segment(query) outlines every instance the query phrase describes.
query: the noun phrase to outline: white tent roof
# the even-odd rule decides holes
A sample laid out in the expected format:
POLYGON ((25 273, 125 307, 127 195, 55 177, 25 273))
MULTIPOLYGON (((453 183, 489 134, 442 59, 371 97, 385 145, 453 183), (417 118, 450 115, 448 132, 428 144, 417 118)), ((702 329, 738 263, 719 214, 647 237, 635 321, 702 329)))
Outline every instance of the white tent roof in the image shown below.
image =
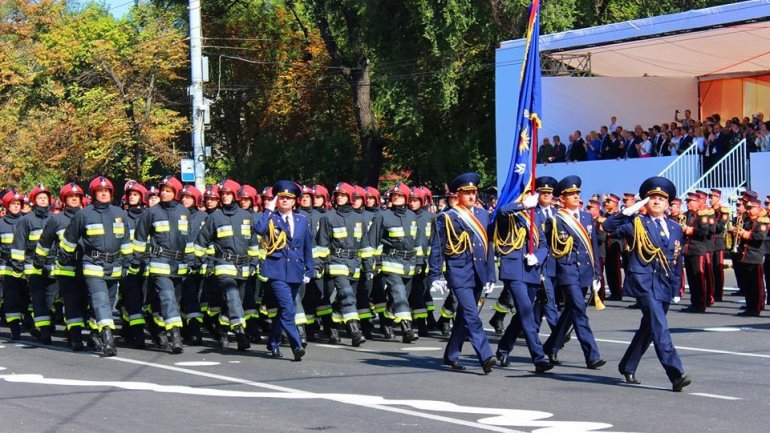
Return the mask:
MULTIPOLYGON (((540 53, 558 53, 574 55, 591 54, 591 72, 596 76, 623 77, 643 76, 684 77, 710 77, 734 74, 747 75, 770 71, 770 0, 754 0, 704 9, 540 36, 540 53)), ((503 42, 498 50, 521 49, 525 43, 524 39, 503 42)), ((573 66, 578 66, 575 59, 573 66)))

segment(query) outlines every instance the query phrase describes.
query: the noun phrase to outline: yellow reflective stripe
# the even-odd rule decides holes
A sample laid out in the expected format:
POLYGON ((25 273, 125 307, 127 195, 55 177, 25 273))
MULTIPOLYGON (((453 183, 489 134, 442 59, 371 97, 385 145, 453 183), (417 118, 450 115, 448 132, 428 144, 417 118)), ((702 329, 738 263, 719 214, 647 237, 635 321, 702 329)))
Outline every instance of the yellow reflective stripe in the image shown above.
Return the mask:
POLYGON ((193 254, 195 251, 195 247, 193 243, 191 242, 187 242, 189 243, 186 243, 184 251, 185 254, 193 254))
POLYGON ((120 250, 121 254, 126 255, 132 254, 133 251, 131 243, 124 243, 126 244, 121 244, 121 246, 120 250))
POLYGON ((76 248, 77 248, 77 244, 69 242, 64 238, 62 238, 60 242, 60 246, 64 252, 72 253, 75 252, 76 248))
POLYGON ((416 237, 417 233, 417 229, 416 225, 412 225, 412 227, 410 229, 410 234, 412 238, 416 237))
POLYGON ((25 257, 25 250, 11 249, 10 251, 10 255, 12 260, 24 261, 25 257))
POLYGON ((87 236, 91 236, 104 235, 104 232, 105 233, 103 224, 99 223, 97 224, 90 224, 86 225, 86 234, 87 236))
POLYGON ((233 236, 233 229, 232 225, 222 225, 224 226, 217 227, 216 232, 217 230, 217 238, 221 238, 233 236))
POLYGON ((153 223, 154 231, 158 233, 169 232, 170 230, 170 226, 169 221, 165 220, 167 221, 153 221, 153 223))
POLYGON ((247 251, 248 256, 253 257, 258 257, 260 251, 258 246, 256 245, 252 245, 251 247, 250 245, 247 251))
POLYGON ((117 222, 113 223, 113 233, 122 237, 125 233, 125 227, 124 223, 120 222, 117 222))
POLYGON ((330 254, 330 249, 326 247, 319 247, 321 246, 314 248, 314 258, 324 258, 329 256, 330 254), (315 253, 316 254, 318 255, 316 257, 315 253))
POLYGON ((381 256, 383 251, 383 246, 381 243, 376 249, 373 254, 373 256, 381 256))
POLYGON ((249 238, 251 237, 251 225, 241 225, 241 232, 242 236, 249 238))
POLYGON ((188 231, 189 227, 189 224, 187 220, 178 220, 178 230, 181 231, 188 231))
POLYGON ((4 244, 11 244, 13 241, 13 233, 2 233, 4 234, 0 234, 0 242, 4 244))
POLYGON ((171 267, 168 263, 152 262, 152 260, 149 264, 149 270, 150 274, 169 275, 171 274, 171 267))
POLYGON ((25 263, 24 268, 24 272, 23 270, 24 275, 42 275, 42 269, 38 269, 31 265, 25 263))
POLYGON ((361 239, 363 234, 362 227, 358 225, 357 224, 354 228, 354 238, 359 239, 361 239))
POLYGON ((349 275, 349 270, 347 266, 343 264, 329 264, 328 269, 328 274, 334 276, 345 276, 349 275))
POLYGON ((403 237, 405 236, 405 232, 403 227, 397 226, 399 227, 392 227, 387 229, 388 233, 388 237, 403 237))
POLYGON ((400 263, 383 260, 382 265, 382 269, 381 267, 382 272, 397 273, 395 274, 405 275, 407 274, 406 270, 403 264, 400 263))
POLYGON ((337 239, 339 238, 343 238, 347 237, 347 228, 345 227, 334 227, 333 229, 332 227, 333 233, 333 238, 337 239))
POLYGON ((418 246, 414 248, 414 253, 415 251, 416 256, 420 257, 424 255, 422 247, 418 246))
POLYGON ((43 247, 39 244, 38 243, 35 250, 35 254, 44 257, 48 256, 48 254, 50 250, 49 248, 45 248, 43 247))
POLYGON ((104 277, 104 270, 102 266, 91 264, 83 264, 83 276, 104 277))
POLYGON ((359 257, 364 258, 369 258, 373 256, 374 255, 375 249, 371 247, 367 247, 360 249, 358 252, 359 257))
POLYGON ((188 272, 188 265, 185 263, 178 263, 178 267, 177 272, 178 275, 186 275, 188 272))
POLYGON ((432 230, 431 224, 429 223, 430 224, 426 224, 425 233, 426 238, 428 238, 431 236, 432 230))
POLYGON ((43 229, 37 229, 29 231, 28 240, 36 242, 40 240, 42 233, 43 229))
POLYGON ((197 244, 194 245, 195 251, 194 250, 196 258, 197 257, 203 257, 205 254, 206 256, 206 248, 197 244))
POLYGON ((74 270, 58 269, 53 269, 51 273, 52 276, 58 276, 75 277, 76 273, 74 270))
POLYGON ((122 276, 122 266, 116 266, 118 267, 114 267, 110 276, 113 278, 118 278, 122 276))
POLYGON ((65 229, 63 228, 56 231, 57 238, 61 240, 65 231, 65 229))
POLYGON ((137 241, 139 240, 134 239, 132 242, 132 250, 138 253, 142 253, 146 252, 147 242, 137 241))
POLYGON ((234 265, 226 264, 216 265, 214 269, 214 275, 218 276, 221 275, 237 276, 238 272, 236 267, 234 265))

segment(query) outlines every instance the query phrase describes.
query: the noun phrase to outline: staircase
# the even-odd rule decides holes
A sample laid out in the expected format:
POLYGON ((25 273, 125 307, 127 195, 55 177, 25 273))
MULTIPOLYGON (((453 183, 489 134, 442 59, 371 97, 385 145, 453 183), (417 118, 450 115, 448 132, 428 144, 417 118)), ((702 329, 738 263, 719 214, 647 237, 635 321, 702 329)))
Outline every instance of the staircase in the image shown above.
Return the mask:
POLYGON ((749 176, 749 164, 746 141, 745 139, 729 151, 706 172, 702 172, 702 161, 695 144, 666 167, 659 175, 670 179, 675 185, 680 198, 684 197, 687 193, 695 190, 720 189, 725 197, 735 196, 739 188, 747 187, 749 176))

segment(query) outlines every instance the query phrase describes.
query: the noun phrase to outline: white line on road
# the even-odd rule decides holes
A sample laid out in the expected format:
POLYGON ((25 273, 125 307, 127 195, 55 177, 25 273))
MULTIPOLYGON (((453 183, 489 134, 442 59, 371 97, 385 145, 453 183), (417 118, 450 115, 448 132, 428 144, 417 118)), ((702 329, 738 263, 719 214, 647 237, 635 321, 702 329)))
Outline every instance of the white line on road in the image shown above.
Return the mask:
MULTIPOLYGON (((770 359, 770 355, 766 354, 762 354, 739 352, 711 349, 700 348, 684 346, 675 346, 676 350, 691 351, 709 353, 730 355, 748 357, 752 357, 770 359)), ((596 341, 608 343, 629 345, 631 343, 627 341, 605 339, 601 339, 597 338, 596 341)))
POLYGON ((700 396, 725 400, 732 400, 730 401, 742 400, 742 398, 727 396, 714 394, 704 393, 690 393, 690 395, 700 396))

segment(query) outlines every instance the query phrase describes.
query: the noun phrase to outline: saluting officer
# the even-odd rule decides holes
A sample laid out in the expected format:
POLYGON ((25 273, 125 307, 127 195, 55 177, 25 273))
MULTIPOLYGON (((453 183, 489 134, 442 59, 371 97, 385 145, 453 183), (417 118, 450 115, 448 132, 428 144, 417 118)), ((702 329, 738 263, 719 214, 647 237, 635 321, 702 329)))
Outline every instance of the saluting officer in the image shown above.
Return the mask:
POLYGON ((89 183, 90 194, 94 199, 93 203, 75 215, 66 229, 60 243, 57 259, 64 267, 82 263, 82 274, 85 279, 91 298, 91 306, 96 322, 94 326, 99 338, 93 338, 97 348, 101 348, 106 356, 113 356, 117 354, 112 333, 115 328, 112 312, 117 292, 118 283, 124 272, 124 262, 132 253, 131 243, 126 228, 127 214, 121 209, 111 204, 114 192, 114 188, 110 180, 103 176, 98 176, 89 183), (83 255, 81 263, 76 255, 78 244, 82 246, 83 255))
POLYGON ((601 357, 592 332, 586 312, 585 296, 588 290, 598 291, 601 271, 599 267, 596 236, 592 232, 592 218, 589 213, 580 210, 580 188, 583 181, 577 176, 567 176, 559 182, 556 189, 564 206, 556 212, 553 219, 546 226, 545 234, 551 246, 550 251, 556 260, 556 277, 565 299, 565 307, 560 316, 557 325, 543 346, 553 364, 560 364, 556 354, 563 344, 568 326, 572 324, 582 348, 586 364, 589 369, 598 369, 607 362, 601 357))
POLYGON ((451 191, 456 193, 459 199, 459 204, 438 216, 435 235, 432 241, 429 259, 430 277, 433 290, 445 292, 448 285, 457 302, 455 321, 443 357, 443 363, 453 369, 461 370, 466 368, 458 363, 464 341, 468 337, 476 353, 485 374, 489 374, 496 362, 477 310, 477 303, 483 292, 489 293, 493 290, 496 279, 494 265, 494 248, 488 238, 489 218, 488 212, 476 206, 478 187, 480 176, 476 173, 465 173, 456 177, 450 184, 451 191), (446 281, 441 280, 443 263, 446 263, 446 281))
POLYGON ((651 343, 675 391, 679 392, 692 381, 685 373, 679 357, 671 339, 666 316, 671 302, 679 302, 679 292, 682 264, 683 260, 681 256, 683 237, 680 226, 665 216, 671 198, 676 197, 676 188, 670 180, 662 177, 653 177, 644 181, 640 187, 639 195, 644 199, 625 209, 622 213, 608 217, 603 225, 606 231, 624 238, 631 247, 629 259, 626 289, 629 295, 636 297, 643 315, 640 325, 618 367, 626 382, 632 384, 642 383, 635 376, 639 362, 651 343), (646 214, 635 215, 643 206, 647 209, 646 214))
POLYGON ((286 332, 295 360, 300 361, 305 353, 295 321, 295 300, 301 284, 307 284, 315 272, 313 256, 313 242, 309 223, 306 217, 293 211, 297 198, 301 193, 300 188, 293 181, 283 180, 275 183, 272 190, 276 197, 267 203, 265 211, 255 226, 255 232, 262 236, 262 247, 265 251, 265 259, 262 266, 262 275, 268 279, 268 284, 278 306, 278 320, 274 320, 272 333, 268 342, 268 349, 274 358, 281 358, 280 345, 282 330, 286 332))

